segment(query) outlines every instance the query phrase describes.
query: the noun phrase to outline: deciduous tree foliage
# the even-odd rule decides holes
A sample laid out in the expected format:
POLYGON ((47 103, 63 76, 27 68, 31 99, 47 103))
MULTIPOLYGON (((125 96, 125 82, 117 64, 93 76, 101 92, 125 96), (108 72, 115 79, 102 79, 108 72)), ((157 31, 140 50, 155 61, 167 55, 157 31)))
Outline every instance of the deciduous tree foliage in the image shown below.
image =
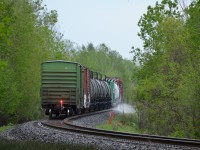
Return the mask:
POLYGON ((0 121, 2 125, 9 122, 16 122, 28 120, 36 118, 39 116, 40 102, 40 97, 39 93, 40 85, 40 65, 43 60, 56 59, 60 59, 62 54, 65 49, 65 45, 62 39, 62 35, 54 30, 53 28, 57 20, 57 13, 54 11, 48 12, 46 8, 42 6, 42 1, 40 0, 33 1, 27 0, 2 0, 0 3, 1 10, 0 17, 0 86, 0 121))
POLYGON ((141 30, 139 35, 144 42, 144 52, 138 49, 134 49, 132 53, 135 53, 135 60, 139 60, 141 64, 137 72, 134 73, 134 78, 137 79, 137 84, 134 88, 134 99, 139 117, 139 127, 144 132, 155 134, 183 137, 196 138, 200 138, 200 100, 199 102, 200 94, 200 84, 199 79, 200 74, 199 70, 200 60, 199 36, 200 31, 199 20, 200 15, 199 11, 200 5, 200 1, 193 1, 189 7, 185 10, 186 16, 179 12, 177 0, 163 0, 160 4, 156 3, 155 7, 148 7, 147 13, 140 19, 139 24, 141 30))

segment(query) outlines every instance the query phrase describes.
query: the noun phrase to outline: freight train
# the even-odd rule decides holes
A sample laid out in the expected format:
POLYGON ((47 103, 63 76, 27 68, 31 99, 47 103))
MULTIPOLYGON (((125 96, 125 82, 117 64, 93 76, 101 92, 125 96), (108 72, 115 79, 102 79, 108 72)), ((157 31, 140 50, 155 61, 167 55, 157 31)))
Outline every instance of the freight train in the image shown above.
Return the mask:
POLYGON ((75 62, 71 62, 60 60, 51 61, 43 62, 41 68, 41 107, 45 110, 45 114, 51 118, 54 116, 59 116, 63 114, 69 116, 76 114, 82 113, 86 111, 94 111, 98 110, 107 109, 122 102, 123 98, 123 85, 122 81, 118 78, 114 77, 107 77, 101 73, 95 72, 86 67, 83 66, 75 62))

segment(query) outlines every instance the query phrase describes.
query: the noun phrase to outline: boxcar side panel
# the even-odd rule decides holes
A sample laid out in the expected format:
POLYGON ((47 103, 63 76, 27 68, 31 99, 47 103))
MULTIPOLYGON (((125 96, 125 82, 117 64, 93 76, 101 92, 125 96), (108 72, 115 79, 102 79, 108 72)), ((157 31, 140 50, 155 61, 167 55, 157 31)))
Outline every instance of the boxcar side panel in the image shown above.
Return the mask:
POLYGON ((50 62, 46 62, 42 63, 42 67, 41 92, 41 103, 43 108, 48 105, 51 104, 58 104, 61 99, 63 100, 63 104, 70 105, 79 105, 78 99, 80 99, 80 65, 76 63, 72 63, 63 61, 52 61, 50 62))

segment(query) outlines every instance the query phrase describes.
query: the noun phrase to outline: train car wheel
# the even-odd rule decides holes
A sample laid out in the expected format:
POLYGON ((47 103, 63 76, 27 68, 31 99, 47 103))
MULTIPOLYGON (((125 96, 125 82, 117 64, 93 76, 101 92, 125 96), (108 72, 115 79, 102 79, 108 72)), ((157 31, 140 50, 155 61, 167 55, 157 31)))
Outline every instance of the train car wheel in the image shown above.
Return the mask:
POLYGON ((46 108, 45 113, 45 115, 49 115, 49 110, 50 109, 46 108))
POLYGON ((56 118, 59 117, 59 112, 56 112, 56 118))
POLYGON ((97 106, 96 104, 95 111, 98 111, 99 110, 98 105, 97 106))
POLYGON ((76 108, 75 111, 76 116, 77 115, 80 114, 81 110, 80 112, 80 109, 76 108))
POLYGON ((75 114, 73 108, 70 108, 72 109, 68 109, 71 111, 69 113, 71 117, 72 116, 75 114))

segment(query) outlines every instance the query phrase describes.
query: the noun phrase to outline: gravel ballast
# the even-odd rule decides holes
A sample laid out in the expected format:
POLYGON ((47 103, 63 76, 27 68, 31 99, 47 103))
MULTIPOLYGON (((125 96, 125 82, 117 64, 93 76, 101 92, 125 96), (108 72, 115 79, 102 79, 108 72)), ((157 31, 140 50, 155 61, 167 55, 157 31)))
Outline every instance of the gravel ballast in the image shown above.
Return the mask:
MULTIPOLYGON (((181 146, 176 145, 172 145, 153 143, 148 142, 136 141, 131 141, 111 138, 103 137, 96 136, 70 132, 66 131, 58 130, 42 126, 41 127, 40 121, 29 121, 31 122, 24 123, 16 126, 5 131, 0 133, 0 140, 1 138, 20 141, 37 141, 49 143, 71 144, 80 145, 87 145, 95 147, 98 149, 114 149, 119 150, 144 149, 148 150, 150 149, 154 150, 157 149, 162 150, 160 149, 176 150, 180 149, 189 150, 200 150, 200 148, 181 146)), ((109 117, 109 113, 107 112, 108 113, 103 113, 95 115, 90 116, 76 120, 76 124, 81 125, 83 125, 89 127, 94 127, 99 124, 106 122, 109 117)))
MULTIPOLYGON (((82 126, 92 128, 97 128, 95 127, 101 124, 103 124, 107 122, 110 116, 110 112, 104 112, 106 113, 102 113, 94 115, 84 117, 76 119, 77 120, 73 120, 73 124, 80 126, 82 126)), ((119 113, 117 112, 113 112, 116 114, 114 115, 118 115, 119 113)))

